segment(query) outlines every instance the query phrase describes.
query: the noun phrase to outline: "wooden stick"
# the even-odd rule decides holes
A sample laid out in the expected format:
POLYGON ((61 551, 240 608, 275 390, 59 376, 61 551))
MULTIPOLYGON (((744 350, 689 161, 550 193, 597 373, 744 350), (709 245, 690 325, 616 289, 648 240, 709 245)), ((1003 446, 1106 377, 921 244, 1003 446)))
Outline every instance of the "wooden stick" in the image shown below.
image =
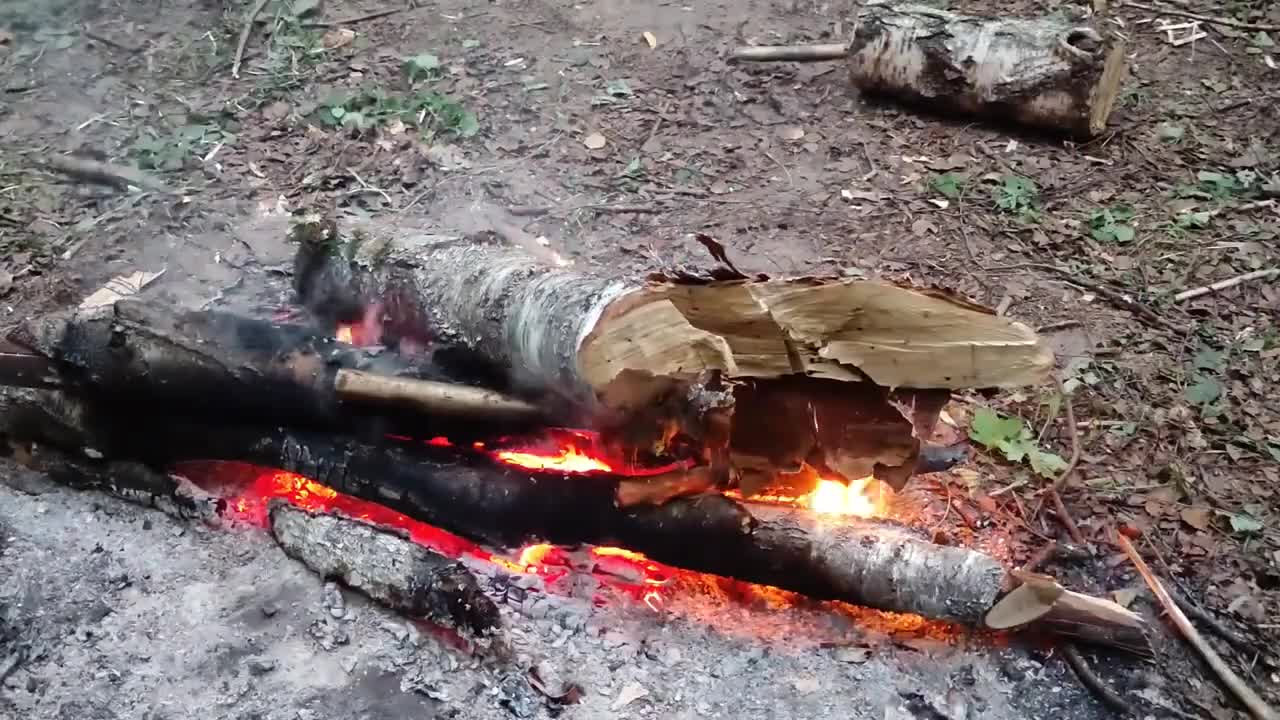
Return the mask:
POLYGON ((310 28, 323 28, 336 27, 355 24, 396 14, 409 9, 409 7, 400 7, 391 9, 373 12, 363 15, 342 19, 330 21, 311 21, 303 23, 303 27, 310 28))
POLYGON ((732 61, 766 62, 785 61, 807 62, 837 60, 848 56, 847 44, 826 44, 797 45, 787 46, 743 46, 734 49, 728 58, 732 61))
POLYGON ((250 11, 239 36, 233 60, 232 73, 233 78, 239 79, 239 74, 248 40, 257 18, 261 13, 267 4, 268 0, 258 0, 250 11))
POLYGON ((1153 573, 1128 539, 1123 534, 1117 534, 1117 541, 1155 595, 1170 618, 1189 643, 1195 648, 1223 682, 1258 720, 1280 720, 1267 703, 1242 681, 1204 639, 1179 607, 1160 581, 1153 573))
POLYGON ((1125 6, 1137 9, 1204 22, 1209 24, 1248 30, 1272 32, 1280 31, 1280 25, 1270 24, 1249 23, 1226 18, 1216 17, 1180 10, 1159 7, 1139 2, 1125 1, 1125 6))
POLYGON ((1280 274, 1280 268, 1271 268, 1247 273, 1214 283, 1184 291, 1174 296, 1174 302, 1181 302, 1226 289, 1248 282, 1261 279, 1271 279, 1280 274))
POLYGON ((357 370, 339 369, 334 380, 334 390, 343 401, 363 401, 400 406, 423 412, 459 416, 525 418, 540 414, 539 408, 522 400, 494 391, 466 385, 410 378, 379 375, 357 370))
POLYGON ((170 194, 175 192, 160 180, 137 169, 77 156, 55 154, 44 158, 44 164, 49 168, 75 178, 110 185, 125 191, 131 186, 146 190, 170 194))
POLYGON ((1089 667, 1077 648, 1073 644, 1065 643, 1059 646, 1060 651, 1084 686, 1094 693, 1103 703, 1112 709, 1129 716, 1139 716, 1138 712, 1111 688, 1105 685, 1089 667))

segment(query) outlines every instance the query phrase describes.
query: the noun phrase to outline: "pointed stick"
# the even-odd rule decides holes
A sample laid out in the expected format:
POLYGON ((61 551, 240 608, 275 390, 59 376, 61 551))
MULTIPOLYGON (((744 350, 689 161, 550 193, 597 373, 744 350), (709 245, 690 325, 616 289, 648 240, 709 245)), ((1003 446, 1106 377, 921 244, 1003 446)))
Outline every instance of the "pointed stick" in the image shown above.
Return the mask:
POLYGON ((1154 575, 1128 539, 1118 533, 1117 539, 1120 546, 1128 556, 1176 626, 1186 639, 1201 655, 1223 682, 1258 720, 1280 720, 1276 714, 1261 697, 1245 684, 1203 638, 1195 627, 1178 606, 1160 581, 1154 575))

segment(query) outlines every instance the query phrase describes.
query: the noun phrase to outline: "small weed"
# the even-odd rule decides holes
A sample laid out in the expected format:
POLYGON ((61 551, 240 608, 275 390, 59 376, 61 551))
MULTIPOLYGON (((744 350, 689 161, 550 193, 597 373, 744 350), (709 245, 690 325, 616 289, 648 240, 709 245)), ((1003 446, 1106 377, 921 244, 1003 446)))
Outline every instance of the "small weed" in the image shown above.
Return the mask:
POLYGON ((992 451, 997 451, 1009 462, 1018 463, 1027 462, 1038 475, 1053 480, 1066 466, 1066 461, 1058 455, 1042 450, 1037 443, 1035 435, 1022 419, 1001 414, 983 406, 976 410, 971 423, 970 438, 992 451))
POLYGON ((476 115, 451 98, 435 91, 423 90, 410 94, 390 94, 378 87, 352 95, 332 97, 323 103, 312 117, 323 126, 349 128, 356 132, 365 132, 397 119, 406 126, 418 128, 424 135, 433 136, 441 132, 464 138, 473 137, 480 129, 476 115))
POLYGON ((933 177, 930 182, 932 190, 949 199, 958 199, 963 194, 967 181, 964 176, 949 172, 933 177))
POLYGON ((1258 194, 1259 179, 1255 171, 1243 170, 1230 174, 1202 170, 1197 173, 1195 185, 1180 185, 1174 190, 1177 197, 1196 198, 1221 203, 1250 198, 1258 194))
POLYGON ((1091 236, 1096 240, 1100 242, 1125 244, 1132 241, 1135 236, 1135 228, 1127 222, 1133 219, 1135 214, 1132 208, 1126 205, 1118 205, 1110 208, 1095 210, 1089 214, 1088 220, 1091 236))
POLYGON ((997 207, 1007 213, 1017 215, 1021 220, 1033 222, 1039 219, 1039 191, 1035 182, 1028 178, 1017 175, 1006 175, 1001 178, 1001 183, 993 189, 993 198, 997 207))
POLYGON ((162 171, 178 170, 184 167, 189 158, 202 154, 206 147, 210 149, 217 144, 228 144, 234 142, 235 136, 214 123, 188 125, 167 136, 155 136, 136 141, 129 149, 129 155, 135 158, 140 168, 162 171))
POLYGON ((626 80, 621 79, 617 79, 606 82, 605 92, 592 98, 591 104, 594 106, 615 104, 626 101, 633 97, 634 93, 626 80))

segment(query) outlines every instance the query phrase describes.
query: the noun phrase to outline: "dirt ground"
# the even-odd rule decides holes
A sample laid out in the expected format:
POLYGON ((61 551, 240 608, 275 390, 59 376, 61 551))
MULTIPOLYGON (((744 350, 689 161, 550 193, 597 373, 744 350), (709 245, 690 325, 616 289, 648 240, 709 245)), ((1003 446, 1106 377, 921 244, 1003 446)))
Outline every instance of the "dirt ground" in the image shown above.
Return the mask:
MULTIPOLYGON (((1095 552, 1086 561, 1047 566, 1074 587, 1115 596, 1154 619, 1159 608, 1108 537, 1121 528, 1186 599, 1244 639, 1235 646, 1211 639, 1247 681, 1274 702, 1280 699, 1280 529, 1276 498, 1280 456, 1280 287, 1266 279, 1180 302, 1175 293, 1277 264, 1280 217, 1280 34, 1204 24, 1205 38, 1178 45, 1157 24, 1184 21, 1119 3, 1106 21, 1130 38, 1131 69, 1107 134, 1084 144, 910 110, 851 92, 838 63, 729 65, 722 58, 732 45, 833 41, 849 31, 855 2, 559 2, 270 2, 258 17, 236 78, 233 55, 250 3, 185 0, 10 2, 0 4, 0 293, 4 325, 77 301, 117 274, 165 271, 149 290, 188 307, 229 306, 269 314, 289 304, 287 214, 305 207, 448 231, 495 230, 540 241, 578 264, 630 275, 705 259, 689 232, 714 235, 743 271, 887 277, 952 287, 1043 330, 1057 348, 1082 454, 1064 500, 1095 552), (44 160, 69 151, 142 168, 174 190, 129 192, 66 178, 44 160)), ((104 498, 36 485, 22 468, 4 464, 0 508, 0 716, 47 718, 525 717, 550 712, 510 670, 481 666, 349 595, 352 617, 333 620, 322 584, 259 535, 210 531, 104 498), (325 650, 334 633, 349 635, 347 644, 325 650)), ((546 662, 588 689, 584 702, 564 709, 565 717, 1102 717, 1106 712, 1050 649, 867 640, 858 620, 820 606, 777 609, 693 593, 663 616, 633 604, 568 603, 558 616, 515 609, 527 663, 546 662), (857 638, 870 656, 820 644, 830 634, 857 638)), ((978 454, 959 471, 917 480, 920 494, 979 521, 956 535, 1010 537, 1015 561, 1065 533, 1038 494, 1072 445, 1056 387, 957 402, 956 421, 974 424, 978 454), (984 406, 1017 422, 981 431, 984 406)), ((1096 671, 1149 716, 1243 717, 1212 674, 1163 626, 1157 663, 1091 654, 1096 671)), ((1176 6, 1247 23, 1280 25, 1280 10, 1265 0, 1202 0, 1176 6)), ((1086 12, 1083 6, 1016 0, 948 6, 1011 13, 1086 12)))

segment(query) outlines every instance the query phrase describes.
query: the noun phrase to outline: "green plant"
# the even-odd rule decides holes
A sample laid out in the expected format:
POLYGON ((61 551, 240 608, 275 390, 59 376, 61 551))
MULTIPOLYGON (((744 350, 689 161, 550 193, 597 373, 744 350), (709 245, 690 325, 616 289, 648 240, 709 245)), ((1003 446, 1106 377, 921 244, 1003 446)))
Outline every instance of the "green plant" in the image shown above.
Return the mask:
POLYGON ((1259 188, 1258 174, 1250 170, 1241 170, 1231 174, 1202 170, 1197 173, 1195 185, 1182 184, 1175 189, 1175 196, 1197 198, 1222 203, 1240 199, 1247 199, 1258 194, 1259 188))
POLYGON ((209 122, 201 124, 193 124, 180 128, 169 135, 147 137, 134 142, 129 149, 128 154, 135 159, 140 168, 164 171, 181 169, 190 157, 194 157, 206 148, 211 148, 216 145, 234 142, 236 136, 224 130, 217 123, 209 122))
POLYGON ((1133 226, 1127 223, 1134 218, 1134 210, 1128 205, 1118 205, 1111 208, 1095 210, 1090 213, 1088 220, 1091 236, 1099 242, 1117 243, 1124 244, 1132 241, 1135 236, 1135 230, 1133 226))
POLYGON ((1027 177, 1011 174, 1002 176, 1000 184, 993 189, 993 198, 997 207, 1004 212, 1017 215, 1020 219, 1031 221, 1038 219, 1039 213, 1039 191, 1036 183, 1027 177))
POLYGON ((1001 414, 988 408, 980 407, 975 411, 970 428, 970 438, 986 447, 990 451, 999 452, 1009 462, 1017 463, 1028 462, 1035 472, 1045 478, 1054 479, 1066 466, 1066 461, 1059 456, 1041 449, 1037 443, 1035 435, 1022 419, 1001 414))
POLYGON ((455 100, 437 91, 423 90, 408 94, 390 94, 379 87, 351 95, 330 97, 314 114, 314 120, 325 126, 349 128, 357 132, 363 132, 384 125, 395 118, 408 127, 416 127, 425 135, 434 135, 442 132, 465 138, 474 136, 480 130, 477 116, 455 100))
POLYGON ((936 176, 930 180, 930 187, 936 192, 949 199, 957 199, 963 194, 967 180, 964 176, 949 172, 936 176))

